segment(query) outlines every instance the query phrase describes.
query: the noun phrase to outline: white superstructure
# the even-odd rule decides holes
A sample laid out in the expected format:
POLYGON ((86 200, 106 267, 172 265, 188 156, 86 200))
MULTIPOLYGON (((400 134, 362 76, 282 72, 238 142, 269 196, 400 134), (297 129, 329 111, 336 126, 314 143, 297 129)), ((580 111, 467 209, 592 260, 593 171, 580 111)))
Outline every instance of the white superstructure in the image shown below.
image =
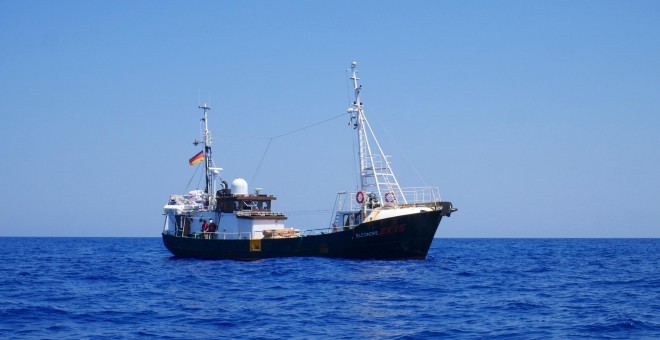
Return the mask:
POLYGON ((277 198, 273 196, 260 193, 260 188, 256 189, 254 194, 250 194, 247 181, 241 178, 234 179, 231 183, 231 188, 220 176, 220 168, 214 167, 212 156, 212 140, 208 127, 208 112, 211 108, 205 104, 198 107, 203 110, 203 120, 204 125, 202 141, 194 140, 193 145, 203 145, 204 166, 206 181, 204 190, 194 190, 182 195, 171 195, 169 201, 164 207, 165 220, 164 225, 164 233, 184 237, 218 239, 252 239, 290 237, 299 235, 299 230, 285 227, 284 221, 288 218, 282 213, 272 211, 272 202, 277 198), (216 191, 216 183, 222 183, 222 189, 216 191))

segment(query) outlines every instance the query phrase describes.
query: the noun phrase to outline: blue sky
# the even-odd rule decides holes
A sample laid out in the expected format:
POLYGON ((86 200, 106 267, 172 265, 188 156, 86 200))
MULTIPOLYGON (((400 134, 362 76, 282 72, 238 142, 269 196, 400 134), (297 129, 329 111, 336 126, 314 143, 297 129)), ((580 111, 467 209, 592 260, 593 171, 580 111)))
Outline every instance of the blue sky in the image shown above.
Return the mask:
POLYGON ((349 107, 347 73, 351 61, 358 61, 366 110, 402 186, 438 185, 444 199, 453 202, 460 211, 442 222, 437 237, 660 237, 660 38, 659 1, 638 1, 180 1, 0 1, 0 134, 1 236, 158 236, 163 222, 162 209, 170 194, 183 193, 194 171, 186 161, 198 151, 190 142, 198 137, 199 103, 210 101, 215 160, 227 181, 240 177, 278 197, 274 207, 290 214, 289 227, 326 227, 336 192, 355 189, 352 149, 353 132, 343 117, 273 141, 258 172, 256 171, 268 141, 256 137, 272 137, 338 115, 349 107))

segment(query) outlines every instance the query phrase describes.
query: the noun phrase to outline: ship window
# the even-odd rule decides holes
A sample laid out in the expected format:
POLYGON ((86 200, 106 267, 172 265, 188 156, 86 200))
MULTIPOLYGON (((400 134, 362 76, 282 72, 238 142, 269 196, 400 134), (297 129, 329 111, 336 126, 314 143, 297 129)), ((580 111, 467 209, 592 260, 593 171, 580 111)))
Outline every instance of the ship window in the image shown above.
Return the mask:
POLYGON ((271 210, 270 209, 270 201, 266 201, 264 202, 263 203, 263 209, 267 211, 271 210))
POLYGON ((257 205, 257 203, 253 201, 244 201, 243 204, 243 210, 252 210, 256 209, 257 205))
POLYGON ((354 224, 355 225, 361 223, 360 220, 361 214, 359 213, 355 213, 354 215, 353 213, 352 224, 354 224))

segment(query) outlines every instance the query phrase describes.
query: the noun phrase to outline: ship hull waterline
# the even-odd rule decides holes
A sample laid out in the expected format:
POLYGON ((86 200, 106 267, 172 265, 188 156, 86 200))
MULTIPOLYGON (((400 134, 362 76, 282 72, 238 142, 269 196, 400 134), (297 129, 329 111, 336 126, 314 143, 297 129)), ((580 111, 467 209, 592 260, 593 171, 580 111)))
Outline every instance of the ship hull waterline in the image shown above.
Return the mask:
POLYGON ((359 259, 425 259, 443 214, 441 210, 392 217, 359 224, 355 228, 323 234, 298 237, 250 240, 251 239, 210 239, 182 237, 162 233, 163 243, 169 251, 177 257, 215 259, 252 260, 280 257, 321 257, 359 259))

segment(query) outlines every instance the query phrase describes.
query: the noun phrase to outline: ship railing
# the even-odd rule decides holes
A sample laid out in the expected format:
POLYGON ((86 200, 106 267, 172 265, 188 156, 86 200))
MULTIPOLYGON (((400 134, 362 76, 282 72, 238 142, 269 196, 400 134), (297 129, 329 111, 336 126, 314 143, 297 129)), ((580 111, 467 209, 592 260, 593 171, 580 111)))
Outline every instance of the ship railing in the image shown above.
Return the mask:
POLYGON ((320 235, 328 234, 339 231, 340 230, 335 230, 332 228, 317 228, 315 229, 307 229, 301 230, 301 237, 305 236, 320 235))
POLYGON ((213 239, 232 240, 249 239, 253 236, 251 232, 195 232, 188 237, 192 238, 213 239))
MULTIPOLYGON (((369 197, 371 193, 368 192, 364 193, 364 204, 368 204, 368 208, 375 208, 375 206, 394 206, 392 207, 403 206, 410 207, 434 205, 441 201, 441 196, 437 187, 407 187, 401 189, 401 193, 391 194, 383 193, 390 202, 386 202, 386 197, 378 198, 378 202, 373 204, 373 206, 369 206, 369 197), (405 195, 405 199, 396 196, 401 194, 405 195)), ((360 211, 363 205, 358 203, 356 198, 358 191, 351 192, 339 192, 337 196, 335 207, 335 211, 360 211)))
MULTIPOLYGON (((204 235, 210 235, 214 239, 250 239, 253 233, 249 232, 201 232, 199 237, 200 238, 204 238, 204 235)), ((332 233, 338 231, 331 228, 317 228, 313 229, 306 229, 300 230, 297 234, 299 237, 315 235, 322 235, 332 233)))
POLYGON ((265 217, 280 216, 284 216, 284 213, 280 212, 263 211, 253 210, 246 210, 242 211, 237 211, 235 212, 236 216, 261 216, 265 217))
MULTIPOLYGON (((242 240, 249 239, 253 236, 251 232, 196 232, 184 237, 191 238, 225 240, 242 240)), ((337 229, 331 228, 324 228, 306 229, 300 230, 299 237, 318 235, 323 235, 332 233, 337 232, 342 230, 342 228, 337 229)), ((165 234, 176 235, 181 236, 180 233, 177 233, 173 230, 169 229, 164 231, 165 234)))
POLYGON ((441 198, 438 187, 410 187, 408 188, 402 188, 402 191, 406 198, 406 205, 411 206, 425 206, 431 203, 436 203, 441 201, 441 198))

